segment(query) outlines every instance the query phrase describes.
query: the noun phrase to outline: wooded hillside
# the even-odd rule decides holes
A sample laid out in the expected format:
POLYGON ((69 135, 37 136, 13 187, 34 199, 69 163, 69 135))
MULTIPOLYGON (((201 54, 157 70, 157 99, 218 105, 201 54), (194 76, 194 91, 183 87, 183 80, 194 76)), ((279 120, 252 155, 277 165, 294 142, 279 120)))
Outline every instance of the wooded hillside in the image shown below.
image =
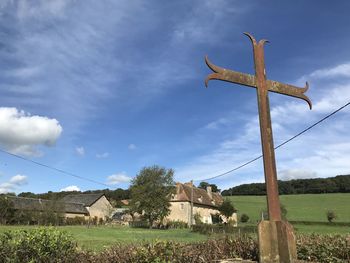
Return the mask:
MULTIPOLYGON (((329 193, 350 193, 350 175, 339 175, 339 176, 327 178, 303 179, 299 179, 287 181, 278 181, 279 188, 279 192, 281 195, 296 194, 306 194, 329 193)), ((222 191, 222 196, 241 195, 266 195, 266 188, 264 183, 253 183, 251 184, 245 184, 230 188, 222 191)))

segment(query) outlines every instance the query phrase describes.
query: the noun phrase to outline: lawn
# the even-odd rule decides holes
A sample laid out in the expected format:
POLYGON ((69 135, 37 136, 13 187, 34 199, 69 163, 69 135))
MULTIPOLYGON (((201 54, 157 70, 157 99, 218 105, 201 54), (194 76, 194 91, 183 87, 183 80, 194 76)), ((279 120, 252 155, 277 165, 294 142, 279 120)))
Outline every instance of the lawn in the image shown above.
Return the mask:
MULTIPOLYGON (((179 242, 189 242, 189 243, 207 240, 209 237, 205 235, 194 233, 187 229, 172 229, 166 230, 133 228, 118 226, 103 226, 86 228, 86 226, 62 226, 57 228, 71 234, 77 242, 79 246, 85 249, 99 250, 112 245, 117 242, 124 243, 133 243, 160 240, 169 240, 179 242)), ((334 210, 338 217, 335 222, 350 222, 350 194, 326 194, 310 195, 291 195, 281 196, 281 201, 287 209, 287 218, 291 221, 299 221, 326 222, 326 210, 334 210)), ((234 196, 229 198, 238 210, 239 217, 243 213, 247 213, 251 220, 247 225, 255 225, 261 219, 261 212, 266 208, 266 198, 263 196, 234 196)), ((293 225, 297 233, 341 234, 350 234, 350 228, 347 226, 343 226, 319 224, 307 225, 297 223, 293 225)), ((34 228, 34 226, 6 226, 0 225, 0 233, 9 230, 25 229, 34 228)), ((241 222, 239 226, 245 226, 241 222)))
MULTIPOLYGON (((88 228, 85 226, 61 226, 57 229, 70 233, 78 243, 79 246, 85 249, 100 250, 117 242, 124 243, 133 243, 160 240, 169 240, 179 242, 190 242, 203 241, 208 239, 208 237, 204 235, 191 232, 187 229, 170 229, 166 230, 134 228, 119 226, 101 226, 88 228)), ((0 233, 4 232, 7 230, 13 230, 34 228, 34 226, 8 226, 0 225, 0 233)))
MULTIPOLYGON (((286 207, 288 220, 293 221, 327 222, 326 213, 329 209, 335 211, 337 218, 334 222, 350 222, 350 193, 337 193, 335 194, 314 194, 292 195, 284 195, 280 196, 281 203, 286 207)), ((266 196, 229 196, 228 199, 232 201, 234 205, 238 210, 238 217, 244 213, 248 215, 253 223, 261 219, 261 212, 266 209, 266 196)))

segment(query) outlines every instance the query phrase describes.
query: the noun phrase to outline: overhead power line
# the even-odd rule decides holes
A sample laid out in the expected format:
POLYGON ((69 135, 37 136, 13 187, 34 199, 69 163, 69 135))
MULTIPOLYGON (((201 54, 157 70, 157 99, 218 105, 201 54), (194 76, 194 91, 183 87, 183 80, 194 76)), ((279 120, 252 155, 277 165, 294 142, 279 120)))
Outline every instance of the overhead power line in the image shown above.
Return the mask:
POLYGON ((110 187, 110 186, 104 183, 91 179, 85 177, 69 172, 63 170, 55 167, 51 166, 26 158, 16 154, 14 154, 2 149, 0 149, 0 153, 1 152, 6 154, 28 162, 33 163, 42 167, 44 167, 68 176, 74 177, 79 179, 91 182, 97 184, 105 186, 110 187))
MULTIPOLYGON (((0 152, 17 158, 37 165, 60 173, 66 175, 97 184, 108 187, 110 187, 110 185, 88 178, 57 168, 46 164, 29 159, 16 154, 14 154, 0 148, 0 152)), ((319 124, 332 116, 346 107, 350 105, 350 101, 344 105, 326 116, 313 124, 287 140, 275 147, 274 149, 278 149, 301 135, 319 124)), ((254 162, 262 157, 262 155, 254 158, 230 170, 220 174, 205 179, 197 180, 192 180, 197 182, 202 181, 207 181, 215 179, 223 176, 238 170, 254 162)))
MULTIPOLYGON (((321 119, 305 129, 290 138, 277 146, 273 149, 277 149, 283 146, 301 135, 306 132, 310 130, 319 124, 337 113, 345 108, 350 105, 350 102, 347 103, 331 113, 327 115, 321 119)), ((203 181, 207 181, 215 179, 223 176, 238 170, 256 161, 261 158, 262 158, 262 155, 259 156, 254 158, 230 170, 220 174, 204 179, 198 180, 192 180, 198 182, 203 181)))

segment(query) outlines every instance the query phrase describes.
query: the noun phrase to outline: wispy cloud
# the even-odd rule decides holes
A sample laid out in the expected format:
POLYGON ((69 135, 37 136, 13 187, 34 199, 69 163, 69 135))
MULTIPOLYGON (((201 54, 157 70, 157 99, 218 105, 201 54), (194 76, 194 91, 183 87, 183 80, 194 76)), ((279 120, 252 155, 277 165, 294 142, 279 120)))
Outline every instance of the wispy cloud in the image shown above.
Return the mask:
POLYGON ((27 184, 27 176, 18 174, 10 178, 10 179, 8 182, 0 183, 0 193, 4 193, 15 192, 21 186, 27 184))
POLYGON ((84 156, 85 155, 85 151, 84 147, 80 146, 82 147, 77 147, 75 148, 76 152, 79 156, 84 156))
POLYGON ((131 181, 131 177, 127 176, 127 174, 123 172, 121 173, 119 173, 111 175, 107 177, 107 184, 111 185, 115 185, 123 183, 129 183, 131 181))
POLYGON ((129 144, 128 147, 128 149, 132 151, 133 150, 137 149, 136 145, 134 144, 129 144))
POLYGON ((100 159, 107 158, 109 157, 109 153, 107 152, 103 152, 105 153, 97 154, 96 153, 96 158, 100 159))

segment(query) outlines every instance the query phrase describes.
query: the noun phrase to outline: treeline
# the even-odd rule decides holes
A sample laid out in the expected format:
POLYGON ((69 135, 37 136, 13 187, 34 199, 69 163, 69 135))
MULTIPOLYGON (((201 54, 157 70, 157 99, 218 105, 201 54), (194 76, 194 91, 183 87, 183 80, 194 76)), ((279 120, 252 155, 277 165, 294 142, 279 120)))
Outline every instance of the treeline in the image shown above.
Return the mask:
MULTIPOLYGON (((339 175, 339 176, 327 178, 301 179, 292 180, 288 181, 278 181, 279 190, 279 194, 283 195, 294 194, 308 194, 331 193, 350 193, 350 175, 339 175)), ((266 188, 264 183, 254 183, 250 184, 245 184, 230 188, 221 192, 223 196, 240 195, 266 195, 266 188)))
POLYGON ((130 199, 130 193, 129 189, 123 189, 119 188, 115 190, 106 189, 100 190, 92 190, 81 192, 73 191, 75 192, 56 192, 48 191, 47 193, 43 193, 37 194, 30 192, 23 192, 17 195, 21 197, 37 198, 51 200, 59 200, 63 198, 65 196, 71 194, 77 194, 82 193, 87 194, 104 193, 106 197, 110 202, 115 204, 119 202, 118 201, 126 199, 130 199))

